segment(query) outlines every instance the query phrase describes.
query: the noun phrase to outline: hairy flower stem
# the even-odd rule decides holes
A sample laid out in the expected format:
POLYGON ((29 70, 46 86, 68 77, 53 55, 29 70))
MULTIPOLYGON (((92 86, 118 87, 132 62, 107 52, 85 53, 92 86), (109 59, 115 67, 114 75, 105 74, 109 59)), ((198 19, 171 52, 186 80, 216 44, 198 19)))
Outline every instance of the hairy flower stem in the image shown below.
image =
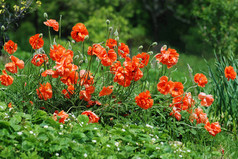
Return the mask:
POLYGON ((61 27, 62 15, 60 15, 59 28, 59 42, 60 44, 61 34, 61 27))
POLYGON ((51 47, 52 40, 51 39, 50 27, 48 27, 48 31, 49 35, 50 45, 49 46, 51 47))

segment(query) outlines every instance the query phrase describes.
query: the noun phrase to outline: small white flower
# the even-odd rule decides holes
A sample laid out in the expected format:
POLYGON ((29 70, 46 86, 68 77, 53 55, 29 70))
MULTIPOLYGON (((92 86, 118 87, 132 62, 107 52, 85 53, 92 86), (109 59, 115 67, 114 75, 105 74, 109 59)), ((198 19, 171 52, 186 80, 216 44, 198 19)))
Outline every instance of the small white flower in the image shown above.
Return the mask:
POLYGON ((117 148, 118 151, 120 151, 120 148, 117 148))
POLYGON ((95 127, 94 130, 98 130, 99 129, 95 127))
POLYGON ((84 123, 85 122, 81 122, 82 126, 84 123))
POLYGON ((161 146, 162 145, 165 143, 161 142, 161 146))
POLYGON ((74 140, 71 142, 76 143, 76 141, 74 140))
POLYGON ((136 145, 139 145, 137 142, 136 145))
POLYGON ((191 152, 191 150, 187 150, 187 152, 191 152))
POLYGON ((115 142, 115 146, 119 147, 117 146, 119 146, 119 142, 115 142))
POLYGON ((59 156, 59 153, 54 154, 57 156, 59 156))
POLYGON ((63 128, 63 125, 61 123, 60 128, 63 128))
POLYGON ((153 134, 149 134, 151 136, 155 136, 153 134))
POLYGON ((154 138, 152 138, 152 142, 155 142, 157 140, 154 138))
POLYGON ((157 150, 161 149, 159 148, 161 147, 156 147, 157 150))
POLYGON ((1 109, 3 109, 3 106, 0 106, 1 109))
POLYGON ((176 146, 178 145, 174 144, 175 147, 178 147, 176 146))
POLYGON ((33 131, 28 132, 31 134, 33 134, 33 131))
POLYGON ((173 152, 176 153, 176 151, 173 152))
POLYGON ((121 130, 124 132, 127 130, 123 129, 121 130))
POLYGON ((18 135, 22 135, 24 133, 20 132, 17 132, 18 135))
POLYGON ((179 147, 179 151, 181 152, 182 151, 179 147))
POLYGON ((63 133, 61 132, 59 132, 59 135, 63 135, 63 133))
POLYGON ((48 125, 45 125, 44 128, 48 128, 48 125))
POLYGON ((180 158, 182 158, 182 155, 179 155, 180 158))
POLYGON ((85 159, 87 156, 86 152, 84 155, 85 159))
POLYGON ((94 143, 98 142, 96 140, 92 140, 93 144, 94 143))
POLYGON ((72 117, 75 118, 77 117, 73 114, 72 117))
POLYGON ((107 144, 106 146, 108 147, 112 147, 111 146, 107 144))
POLYGON ((152 128, 153 130, 153 126, 152 126, 148 124, 146 124, 146 127, 152 128))

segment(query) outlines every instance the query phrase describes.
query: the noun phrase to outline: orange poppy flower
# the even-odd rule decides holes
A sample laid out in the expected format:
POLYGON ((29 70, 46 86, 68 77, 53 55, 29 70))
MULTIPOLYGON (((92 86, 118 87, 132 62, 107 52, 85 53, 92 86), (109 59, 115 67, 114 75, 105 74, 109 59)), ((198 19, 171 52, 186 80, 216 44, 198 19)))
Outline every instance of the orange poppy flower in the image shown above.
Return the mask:
POLYGON ((13 108, 12 105, 11 101, 8 105, 8 108, 13 108))
POLYGON ((88 105, 86 105, 86 107, 90 107, 96 105, 100 106, 102 104, 98 101, 94 101, 90 100, 89 102, 88 100, 88 105))
POLYGON ((182 95, 184 93, 184 89, 183 91, 184 87, 183 84, 180 82, 173 82, 173 86, 170 93, 172 96, 172 97, 176 97, 182 95))
POLYGON ((78 72, 74 71, 71 71, 68 76, 65 76, 60 79, 60 81, 69 86, 72 84, 76 84, 79 78, 78 72))
POLYGON ((100 90, 99 97, 109 95, 113 92, 113 88, 112 90, 113 86, 111 86, 105 87, 105 85, 101 91, 100 90))
POLYGON ((173 98, 173 102, 171 106, 175 107, 179 110, 187 110, 189 112, 192 110, 190 109, 195 103, 194 98, 193 100, 190 92, 189 92, 184 95, 186 96, 180 96, 173 98))
POLYGON ((89 119, 89 123, 98 123, 98 122, 100 118, 94 113, 90 111, 84 111, 84 113, 83 111, 81 115, 87 115, 89 119))
POLYGON ((113 63, 110 68, 110 70, 112 74, 116 74, 116 73, 119 68, 123 68, 121 67, 121 63, 122 62, 118 61, 114 63, 113 63))
POLYGON ((85 90, 81 90, 79 94, 80 95, 79 98, 84 100, 85 101, 90 101, 91 99, 91 94, 88 94, 90 93, 85 90))
POLYGON ((149 61, 150 55, 144 52, 143 52, 140 54, 136 55, 136 57, 140 59, 140 63, 139 68, 143 68, 145 65, 146 67, 149 61))
POLYGON ((122 43, 121 44, 118 48, 118 53, 121 57, 126 58, 129 53, 129 48, 126 44, 122 43))
POLYGON ((91 56, 92 55, 96 55, 98 57, 102 57, 100 55, 104 48, 99 44, 94 44, 93 47, 89 46, 88 49, 87 53, 89 53, 87 54, 91 56))
POLYGON ((206 87, 205 86, 208 82, 206 76, 205 75, 201 73, 197 73, 196 75, 195 73, 194 79, 195 83, 198 83, 198 86, 202 87, 206 87))
POLYGON ((10 62, 10 63, 5 64, 5 69, 10 72, 14 74, 18 72, 17 67, 14 62, 10 62))
POLYGON ((55 20, 54 19, 50 19, 45 22, 43 22, 46 26, 53 27, 54 30, 57 31, 58 31, 59 27, 59 23, 55 20))
POLYGON ((70 93, 71 95, 74 94, 74 85, 69 85, 67 89, 66 91, 66 89, 62 90, 62 95, 63 93, 65 97, 69 99, 70 99, 70 93))
POLYGON ((111 48, 108 52, 108 54, 104 48, 102 55, 101 61, 102 65, 107 66, 111 66, 113 63, 114 62, 117 60, 117 56, 116 52, 112 49, 111 48))
POLYGON ((162 53, 160 53, 155 56, 156 57, 156 61, 157 60, 163 64, 167 65, 167 67, 168 69, 175 65, 176 64, 177 64, 179 56, 179 54, 175 51, 177 50, 168 48, 168 50, 164 49, 164 47, 162 47, 161 52, 162 53))
POLYGON ((80 74, 79 72, 80 76, 80 84, 82 85, 89 84, 87 85, 92 85, 94 82, 94 77, 91 75, 93 74, 88 71, 84 70, 80 70, 80 74))
POLYGON ((48 62, 48 58, 46 54, 35 54, 31 61, 32 64, 36 66, 41 66, 44 62, 47 63, 48 62))
POLYGON ((58 113, 58 111, 55 111, 53 115, 53 118, 56 122, 57 120, 57 116, 59 116, 60 117, 59 122, 59 123, 63 123, 64 124, 66 119, 67 119, 69 115, 62 110, 62 111, 58 113))
POLYGON ((173 82, 172 81, 168 81, 168 77, 167 76, 163 76, 159 79, 160 81, 157 85, 157 90, 162 94, 167 95, 172 90, 173 86, 173 82))
POLYGON ((117 46, 117 41, 114 39, 108 39, 106 42, 106 47, 107 45, 110 49, 114 49, 115 46, 117 46))
POLYGON ((31 37, 30 36, 29 42, 33 49, 39 49, 43 47, 44 43, 42 36, 41 38, 40 35, 41 34, 37 34, 35 35, 31 37))
POLYGON ((57 72, 52 70, 53 69, 51 69, 44 71, 41 75, 42 77, 46 77, 47 75, 51 75, 53 79, 54 78, 58 78, 58 76, 59 76, 57 72))
POLYGON ((69 76, 71 71, 74 71, 78 69, 78 66, 77 66, 73 64, 72 65, 72 61, 73 59, 69 56, 65 56, 67 57, 62 57, 60 61, 56 62, 56 66, 53 67, 56 69, 58 75, 62 77, 66 77, 69 76))
POLYGON ((42 85, 41 83, 39 89, 36 89, 38 97, 41 99, 45 98, 43 99, 45 100, 53 98, 52 97, 52 89, 51 84, 47 82, 47 83, 42 85))
POLYGON ((197 122, 197 124, 203 123, 204 124, 205 124, 209 121, 207 117, 207 114, 203 112, 203 110, 202 109, 198 107, 198 108, 195 109, 195 112, 190 115, 190 119, 193 123, 194 118, 197 122))
POLYGON ((88 32, 84 24, 80 23, 78 23, 72 28, 71 37, 77 42, 84 41, 85 36, 89 35, 88 34, 88 32))
POLYGON ((218 122, 213 122, 215 123, 210 124, 210 122, 207 122, 205 126, 204 125, 205 128, 209 133, 210 134, 213 136, 217 136, 215 135, 221 132, 221 128, 218 122))
POLYGON ((205 93, 201 92, 200 93, 198 96, 198 97, 201 101, 201 105, 204 106, 208 107, 208 106, 212 105, 212 104, 214 100, 213 96, 211 95, 206 95, 205 93))
POLYGON ((14 54, 12 53, 16 52, 17 48, 17 44, 15 43, 11 40, 10 40, 4 44, 4 50, 10 54, 14 54))
POLYGON ((231 66, 226 67, 228 66, 226 66, 224 73, 225 71, 225 76, 229 82, 230 79, 234 80, 235 78, 236 80, 236 74, 237 76, 236 72, 235 72, 233 67, 231 66))
POLYGON ((181 115, 179 111, 181 111, 175 107, 173 107, 172 112, 168 115, 173 116, 179 121, 181 120, 181 115))
POLYGON ((2 85, 7 86, 11 85, 13 82, 14 78, 7 74, 5 70, 5 69, 2 71, 3 75, 0 75, 0 80, 2 85))
POLYGON ((139 94, 139 95, 135 97, 135 101, 139 107, 144 108, 142 109, 147 109, 152 107, 154 101, 151 98, 150 92, 148 90, 145 92, 143 92, 139 94))

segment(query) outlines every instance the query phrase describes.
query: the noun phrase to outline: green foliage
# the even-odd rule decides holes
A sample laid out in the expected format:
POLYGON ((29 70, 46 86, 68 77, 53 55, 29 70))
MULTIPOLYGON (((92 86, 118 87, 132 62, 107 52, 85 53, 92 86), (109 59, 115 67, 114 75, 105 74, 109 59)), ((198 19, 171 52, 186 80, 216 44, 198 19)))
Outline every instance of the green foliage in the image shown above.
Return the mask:
POLYGON ((200 26, 201 32, 200 32, 208 43, 215 49, 215 51, 221 54, 226 56, 230 56, 230 53, 235 52, 237 52, 237 45, 236 45, 238 38, 238 33, 237 29, 238 27, 238 23, 236 19, 238 18, 238 13, 237 9, 238 5, 237 0, 231 0, 227 1, 221 0, 195 0, 194 3, 193 14, 197 17, 197 21, 200 26))

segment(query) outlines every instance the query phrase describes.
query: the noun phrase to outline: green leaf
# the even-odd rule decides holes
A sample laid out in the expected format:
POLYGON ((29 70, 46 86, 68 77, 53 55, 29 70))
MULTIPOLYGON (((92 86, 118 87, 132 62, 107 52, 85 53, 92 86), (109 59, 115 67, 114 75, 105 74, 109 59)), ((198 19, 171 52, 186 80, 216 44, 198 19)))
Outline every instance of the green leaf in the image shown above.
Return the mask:
POLYGON ((79 115, 77 118, 80 123, 84 124, 88 123, 89 121, 89 119, 87 115, 79 115), (83 122, 84 123, 82 123, 82 122, 83 122))

